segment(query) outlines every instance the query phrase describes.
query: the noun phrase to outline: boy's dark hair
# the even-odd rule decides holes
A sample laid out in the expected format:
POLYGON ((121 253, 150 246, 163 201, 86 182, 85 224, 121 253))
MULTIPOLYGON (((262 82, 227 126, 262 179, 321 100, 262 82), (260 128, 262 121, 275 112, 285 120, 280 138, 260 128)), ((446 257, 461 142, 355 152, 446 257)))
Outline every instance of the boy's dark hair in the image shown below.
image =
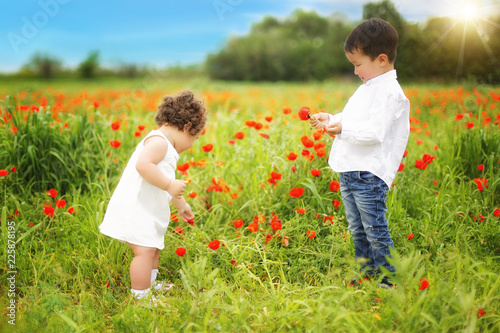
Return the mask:
POLYGON ((162 102, 159 104, 157 112, 155 116, 155 121, 158 126, 165 124, 175 127, 181 131, 188 130, 191 135, 195 136, 202 132, 205 126, 206 120, 206 108, 202 101, 196 98, 191 90, 184 90, 172 96, 170 95, 164 96, 162 102))
POLYGON ((345 52, 352 53, 357 50, 370 57, 373 62, 380 54, 386 54, 390 63, 394 62, 396 58, 398 39, 398 33, 390 23, 379 18, 372 18, 365 21, 354 28, 348 36, 345 42, 344 47, 345 52))

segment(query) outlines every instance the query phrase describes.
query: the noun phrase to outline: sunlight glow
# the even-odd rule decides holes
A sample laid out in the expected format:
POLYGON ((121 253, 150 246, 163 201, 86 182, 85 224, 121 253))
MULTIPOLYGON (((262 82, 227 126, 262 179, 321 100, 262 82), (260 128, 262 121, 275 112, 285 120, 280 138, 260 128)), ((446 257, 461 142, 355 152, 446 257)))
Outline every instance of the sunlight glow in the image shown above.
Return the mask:
POLYGON ((462 19, 469 20, 473 19, 477 14, 477 9, 475 5, 471 3, 465 3, 462 8, 460 12, 460 16, 462 19))

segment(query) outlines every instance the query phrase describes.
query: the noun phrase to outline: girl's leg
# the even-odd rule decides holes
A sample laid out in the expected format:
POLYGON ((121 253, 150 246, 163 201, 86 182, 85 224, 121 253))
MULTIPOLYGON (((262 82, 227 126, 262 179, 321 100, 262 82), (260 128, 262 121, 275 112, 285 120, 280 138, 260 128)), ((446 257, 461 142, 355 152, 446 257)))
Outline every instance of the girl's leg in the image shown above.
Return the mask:
POLYGON ((160 250, 158 249, 157 248, 154 256, 153 259, 151 275, 151 283, 153 283, 156 279, 158 273, 159 261, 160 250))
POLYGON ((158 269, 159 265, 159 258, 161 250, 160 249, 156 249, 155 256, 154 254, 153 261, 153 267, 151 268, 155 269, 158 269))
POLYGON ((151 283, 151 274, 153 267, 154 259, 156 254, 157 248, 146 247, 128 243, 134 253, 134 257, 130 265, 130 276, 132 289, 139 290, 145 290, 149 288, 151 283))

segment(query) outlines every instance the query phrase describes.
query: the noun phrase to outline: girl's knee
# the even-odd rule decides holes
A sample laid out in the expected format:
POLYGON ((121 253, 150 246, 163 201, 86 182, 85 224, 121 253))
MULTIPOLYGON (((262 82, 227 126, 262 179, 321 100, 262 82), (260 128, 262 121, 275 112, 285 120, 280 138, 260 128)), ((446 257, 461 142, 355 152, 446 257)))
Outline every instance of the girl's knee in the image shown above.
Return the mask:
POLYGON ((134 256, 141 256, 154 258, 157 253, 158 248, 146 247, 128 243, 134 253, 134 256))

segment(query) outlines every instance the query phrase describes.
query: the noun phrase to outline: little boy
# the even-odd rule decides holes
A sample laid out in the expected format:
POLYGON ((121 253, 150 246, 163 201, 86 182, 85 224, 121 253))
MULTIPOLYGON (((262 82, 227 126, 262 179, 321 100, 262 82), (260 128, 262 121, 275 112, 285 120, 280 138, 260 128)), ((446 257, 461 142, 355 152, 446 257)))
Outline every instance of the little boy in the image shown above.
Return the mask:
MULTIPOLYGON (((385 216, 387 193, 391 186, 397 172, 407 144, 409 133, 409 118, 410 104, 398 82, 394 65, 399 35, 389 22, 374 17, 358 25, 347 37, 344 47, 347 58, 355 67, 354 73, 360 77, 363 83, 350 98, 342 113, 332 115, 321 113, 311 116, 310 123, 313 127, 326 129, 326 133, 337 136, 333 143, 329 159, 329 164, 334 172, 340 172, 340 188, 350 232, 354 242, 356 260, 366 257, 367 261, 363 266, 368 277, 380 273, 380 267, 385 267, 390 273, 396 270, 387 260, 394 245, 388 228, 388 222, 385 216)), ((384 275, 381 281, 385 286, 392 286, 391 279, 384 275)), ((355 278, 351 283, 356 284, 355 278)))

